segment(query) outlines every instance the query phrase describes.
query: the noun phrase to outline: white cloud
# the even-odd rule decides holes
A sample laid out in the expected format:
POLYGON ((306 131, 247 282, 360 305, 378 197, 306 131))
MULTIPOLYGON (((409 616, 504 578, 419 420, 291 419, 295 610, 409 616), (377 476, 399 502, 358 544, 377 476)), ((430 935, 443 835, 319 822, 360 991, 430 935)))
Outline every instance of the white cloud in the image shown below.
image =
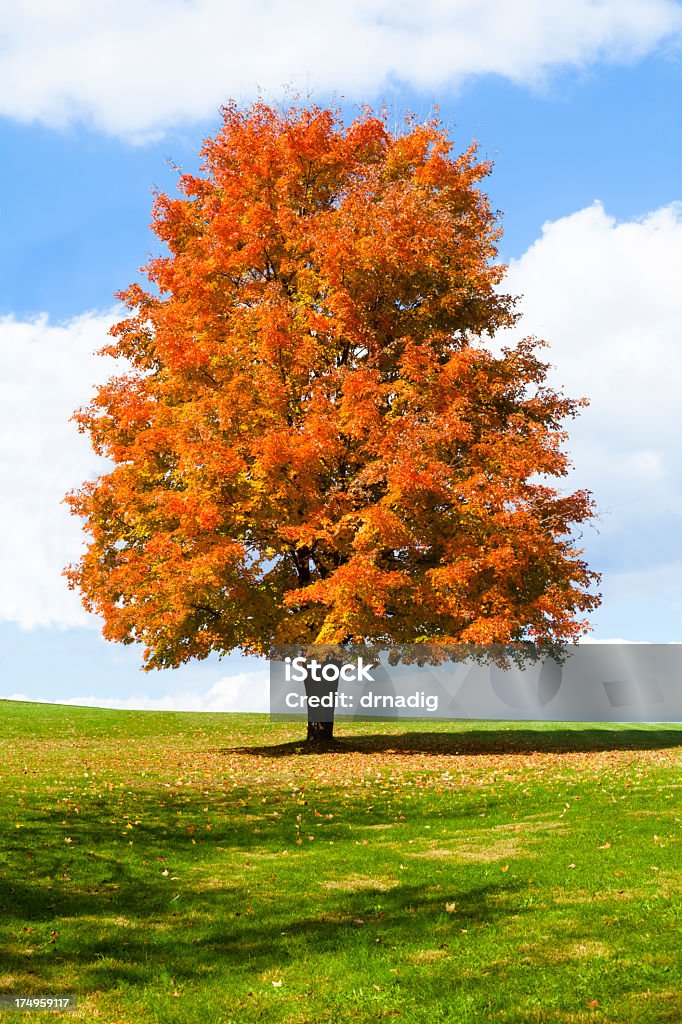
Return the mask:
POLYGON ((615 638, 601 639, 589 636, 581 637, 578 643, 585 645, 599 645, 603 644, 618 645, 634 645, 650 644, 650 641, 636 641, 619 638, 615 638))
POLYGON ((619 223, 598 203, 544 226, 542 235, 519 260, 512 261, 504 288, 524 294, 519 307, 525 315, 514 333, 534 333, 551 343, 544 357, 554 364, 553 383, 564 385, 567 395, 588 397, 591 403, 569 427, 569 448, 575 465, 570 484, 590 487, 603 513, 599 538, 589 542, 606 572, 603 589, 606 601, 626 599, 641 606, 643 619, 661 601, 682 613, 679 552, 682 535, 682 429, 679 409, 682 392, 682 290, 679 286, 679 269, 682 264, 682 204, 673 204, 629 222, 619 223))
POLYGON ((228 97, 251 98, 257 88, 279 96, 285 85, 340 94, 352 99, 373 100, 391 83, 402 82, 424 92, 459 83, 467 76, 494 73, 519 82, 533 82, 554 66, 580 66, 595 60, 630 60, 648 53, 681 33, 681 7, 673 0, 505 0, 423 0, 418 5, 404 0, 347 0, 313 7, 308 0, 253 0, 249 5, 230 0, 73 0, 24 0, 19 4, 2 0, 3 41, 0 53, 0 115, 57 126, 84 119, 107 132, 129 137, 144 136, 175 124, 211 117, 228 97))
POLYGON ((59 702, 64 704, 136 710, 225 712, 269 712, 269 672, 265 670, 238 674, 221 678, 206 691, 191 689, 167 693, 160 697, 151 697, 143 693, 137 693, 126 699, 102 698, 92 696, 74 697, 59 702))
POLYGON ((84 610, 60 574, 65 564, 77 558, 83 545, 80 523, 61 503, 64 493, 99 472, 104 463, 96 457, 69 418, 76 408, 86 403, 94 384, 114 372, 114 363, 93 355, 107 340, 107 329, 116 317, 112 314, 85 314, 63 325, 51 325, 45 315, 28 322, 0 317, 0 565, 0 620, 15 622, 26 628, 42 625, 75 626, 96 622, 84 610))
POLYGON ((544 337, 550 344, 545 356, 555 367, 553 381, 563 384, 568 395, 589 397, 590 405, 569 428, 580 476, 601 492, 604 502, 613 507, 639 505, 649 508, 682 510, 680 398, 682 394, 682 290, 679 286, 679 269, 682 262, 682 204, 672 204, 633 221, 618 223, 599 203, 543 226, 542 236, 520 258, 511 262, 504 288, 522 294, 520 331, 544 337))

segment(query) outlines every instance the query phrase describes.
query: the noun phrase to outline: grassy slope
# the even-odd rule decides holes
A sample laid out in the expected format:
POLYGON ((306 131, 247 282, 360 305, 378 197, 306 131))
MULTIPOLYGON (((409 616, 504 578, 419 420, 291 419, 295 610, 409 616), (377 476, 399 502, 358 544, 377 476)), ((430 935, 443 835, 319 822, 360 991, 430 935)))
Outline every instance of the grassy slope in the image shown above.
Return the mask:
MULTIPOLYGON (((462 723, 412 723, 343 724, 336 753, 300 753, 300 726, 269 723, 265 716, 126 712, 1 702, 0 707, 0 992, 76 991, 81 1008, 67 1018, 136 1024, 151 1022, 440 1022, 679 1022, 682 1018, 678 950, 680 846, 674 844, 679 822, 681 728, 462 723)), ((6 1013, 5 1021, 33 1018, 6 1013)))

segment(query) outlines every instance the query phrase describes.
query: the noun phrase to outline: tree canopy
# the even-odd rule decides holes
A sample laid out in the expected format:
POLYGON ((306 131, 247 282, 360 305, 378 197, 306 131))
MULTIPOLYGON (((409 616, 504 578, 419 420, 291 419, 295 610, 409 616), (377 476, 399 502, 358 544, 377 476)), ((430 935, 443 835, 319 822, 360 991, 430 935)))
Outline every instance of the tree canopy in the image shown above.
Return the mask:
POLYGON ((500 228, 480 183, 491 170, 472 146, 457 156, 441 122, 408 119, 401 134, 390 132, 385 115, 366 111, 346 126, 337 111, 314 106, 281 110, 259 101, 247 109, 226 105, 221 129, 204 143, 202 173, 180 175, 178 197, 156 195, 152 226, 167 252, 146 265, 149 290, 136 283, 118 295, 129 311, 102 352, 128 361, 129 369, 110 379, 74 417, 111 468, 67 497, 73 512, 83 518, 89 542, 81 561, 65 570, 88 608, 102 615, 106 638, 144 644, 148 667, 172 666, 214 652, 266 653, 274 643, 487 643, 572 641, 588 627, 585 616, 600 600, 591 589, 598 579, 576 546, 575 529, 595 516, 590 493, 563 493, 557 485, 569 468, 564 425, 583 404, 549 387, 536 340, 527 338, 495 355, 486 340, 515 322, 514 299, 499 290, 505 268, 495 262, 500 228))

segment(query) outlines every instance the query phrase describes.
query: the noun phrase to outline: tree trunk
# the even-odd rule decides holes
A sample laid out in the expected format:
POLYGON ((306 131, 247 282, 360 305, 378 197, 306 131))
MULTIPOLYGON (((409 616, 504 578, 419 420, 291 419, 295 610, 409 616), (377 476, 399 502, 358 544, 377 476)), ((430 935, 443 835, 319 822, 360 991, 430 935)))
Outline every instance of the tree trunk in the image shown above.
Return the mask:
POLYGON ((313 744, 317 744, 321 745, 333 742, 333 733, 334 721, 316 721, 308 717, 307 742, 313 744))
MULTIPOLYGON (((334 717, 334 704, 339 685, 338 678, 332 681, 321 679, 313 679, 309 674, 304 683, 307 698, 315 697, 318 703, 312 707, 308 703, 307 716, 308 722, 307 743, 319 745, 329 744, 333 742, 334 717)), ((338 667, 340 663, 331 659, 323 664, 334 664, 338 667)))

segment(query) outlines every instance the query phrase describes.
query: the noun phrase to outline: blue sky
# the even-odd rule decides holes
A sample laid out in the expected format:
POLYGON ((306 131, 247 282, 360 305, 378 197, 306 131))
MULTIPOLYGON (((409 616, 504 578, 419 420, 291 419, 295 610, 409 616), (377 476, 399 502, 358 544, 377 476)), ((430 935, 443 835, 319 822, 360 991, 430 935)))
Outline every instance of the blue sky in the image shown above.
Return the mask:
POLYGON ((571 428, 572 484, 593 489, 602 517, 583 539, 589 559, 603 574, 603 606, 593 617, 595 638, 659 642, 682 641, 682 452, 678 411, 682 380, 682 6, 668 0, 577 0, 572 5, 531 0, 426 0, 421 4, 342 1, 312 20, 305 2, 237 4, 206 0, 50 4, 33 0, 7 15, 0 59, 0 393, 0 566, 0 696, 139 706, 248 709, 264 706, 265 665, 233 656, 166 672, 141 673, 139 652, 105 643, 60 576, 60 568, 79 553, 80 532, 59 501, 64 492, 97 471, 98 463, 67 418, 111 368, 92 355, 116 315, 114 293, 129 283, 158 244, 148 229, 152 186, 173 189, 176 175, 167 161, 194 169, 201 140, 218 126, 218 106, 232 96, 246 104, 260 88, 267 98, 281 99, 290 85, 341 108, 348 119, 363 102, 427 116, 435 103, 461 149, 474 137, 495 166, 487 187, 494 206, 504 212, 501 257, 510 265, 506 289, 523 295, 519 330, 546 338, 557 384, 591 399, 591 406, 571 428))

